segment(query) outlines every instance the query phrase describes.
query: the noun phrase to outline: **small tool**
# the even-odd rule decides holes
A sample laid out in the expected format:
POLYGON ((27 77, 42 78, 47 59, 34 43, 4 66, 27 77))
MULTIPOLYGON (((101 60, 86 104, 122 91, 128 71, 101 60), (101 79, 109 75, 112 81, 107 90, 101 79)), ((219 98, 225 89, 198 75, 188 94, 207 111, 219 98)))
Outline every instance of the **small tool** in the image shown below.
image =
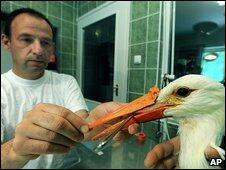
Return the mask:
POLYGON ((105 147, 113 138, 123 127, 133 116, 131 116, 126 119, 125 120, 123 123, 123 125, 122 123, 118 129, 117 129, 112 133, 104 140, 102 141, 93 149, 95 153, 98 153, 96 154, 100 155, 104 153, 102 151, 105 147))

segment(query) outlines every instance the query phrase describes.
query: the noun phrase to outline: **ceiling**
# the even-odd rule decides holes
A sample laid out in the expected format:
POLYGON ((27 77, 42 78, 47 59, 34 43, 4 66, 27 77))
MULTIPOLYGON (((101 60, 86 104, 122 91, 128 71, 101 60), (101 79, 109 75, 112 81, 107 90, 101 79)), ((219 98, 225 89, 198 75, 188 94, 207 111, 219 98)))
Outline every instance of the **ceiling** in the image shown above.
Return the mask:
POLYGON ((182 34, 189 34, 194 33, 193 28, 194 24, 201 22, 211 21, 216 23, 219 27, 220 28, 225 28, 225 6, 219 6, 217 2, 218 1, 176 1, 176 20, 175 31, 177 35, 182 34))

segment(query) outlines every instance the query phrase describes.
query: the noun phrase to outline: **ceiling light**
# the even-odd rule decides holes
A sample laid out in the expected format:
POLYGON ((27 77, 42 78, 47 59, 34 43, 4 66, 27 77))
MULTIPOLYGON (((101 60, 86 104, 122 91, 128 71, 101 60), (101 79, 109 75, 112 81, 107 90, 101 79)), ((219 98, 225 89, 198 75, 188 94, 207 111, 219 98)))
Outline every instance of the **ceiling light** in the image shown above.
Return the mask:
POLYGON ((209 53, 205 55, 204 54, 204 59, 210 61, 214 60, 218 57, 217 53, 209 53))
POLYGON ((208 22, 202 22, 196 23, 193 27, 193 29, 196 33, 204 35, 210 35, 216 31, 218 27, 218 25, 214 22, 206 21, 208 22))

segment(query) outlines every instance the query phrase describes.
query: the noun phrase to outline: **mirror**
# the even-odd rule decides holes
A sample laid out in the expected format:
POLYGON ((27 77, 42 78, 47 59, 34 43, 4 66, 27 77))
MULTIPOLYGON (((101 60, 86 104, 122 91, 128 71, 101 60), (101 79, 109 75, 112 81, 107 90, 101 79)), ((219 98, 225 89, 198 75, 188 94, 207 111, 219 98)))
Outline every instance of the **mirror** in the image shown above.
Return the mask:
POLYGON ((177 78, 187 74, 200 74, 205 75, 218 81, 224 84, 225 76, 224 70, 225 68, 225 37, 225 14, 224 5, 217 3, 219 1, 176 1, 175 20, 175 37, 174 60, 174 73, 177 78), (205 59, 209 57, 213 57, 211 60, 205 59), (214 58, 213 53, 215 56, 214 58))

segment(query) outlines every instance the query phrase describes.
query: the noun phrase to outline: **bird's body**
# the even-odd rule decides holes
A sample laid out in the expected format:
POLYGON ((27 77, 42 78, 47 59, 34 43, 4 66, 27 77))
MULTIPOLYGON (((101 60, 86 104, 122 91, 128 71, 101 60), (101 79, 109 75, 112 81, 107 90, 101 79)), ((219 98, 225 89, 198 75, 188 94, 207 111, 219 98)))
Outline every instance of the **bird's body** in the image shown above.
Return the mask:
MULTIPOLYGON (((183 100, 182 104, 164 111, 164 116, 171 116, 179 121, 180 150, 179 157, 179 167, 183 169, 186 168, 199 168, 203 169, 210 168, 215 168, 210 166, 205 157, 205 151, 208 146, 220 146, 223 136, 225 132, 225 111, 224 106, 225 100, 224 96, 225 89, 223 85, 204 76, 200 75, 186 75, 172 82, 162 90, 158 99, 159 101, 163 100, 169 96, 175 95, 178 98, 179 89, 185 88, 189 91, 187 96, 179 96, 183 100)), ((185 92, 180 92, 180 94, 185 94, 185 92)))

